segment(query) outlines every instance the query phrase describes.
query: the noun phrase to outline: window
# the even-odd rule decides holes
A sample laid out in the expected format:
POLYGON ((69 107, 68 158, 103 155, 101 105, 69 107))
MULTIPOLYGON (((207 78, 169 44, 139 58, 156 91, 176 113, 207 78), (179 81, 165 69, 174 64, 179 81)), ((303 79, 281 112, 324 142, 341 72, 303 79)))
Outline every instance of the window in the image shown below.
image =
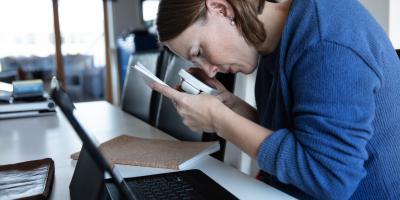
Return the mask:
POLYGON ((105 55, 104 21, 103 6, 102 1, 96 0, 59 0, 59 10, 60 28, 62 40, 62 49, 64 65, 64 78, 66 86, 66 90, 70 95, 74 101, 86 101, 104 99, 105 55))
POLYGON ((55 75, 57 70, 56 63, 56 49, 61 49, 63 62, 59 63, 59 65, 63 64, 64 67, 57 66, 64 71, 61 73, 65 83, 66 90, 71 96, 74 101, 87 101, 104 99, 105 88, 105 43, 104 24, 103 1, 96 0, 10 0, 0 2, 0 81, 5 80, 9 82, 16 79, 42 79, 45 84, 45 89, 49 89, 51 77, 55 75), (59 27, 55 26, 54 13, 58 13, 59 27), (61 31, 61 37, 56 36, 58 31, 61 31), (53 3, 58 6, 53 11, 53 3), (57 41, 60 41, 61 38, 61 47, 57 41))
POLYGON ((54 31, 52 8, 52 2, 48 0, 13 0, 11 1, 0 1, 0 62, 1 64, 0 73, 7 74, 18 74, 16 78, 25 79, 31 79, 42 78, 48 84, 55 70, 55 64, 54 52, 55 48, 53 35, 54 31))
POLYGON ((150 23, 156 19, 158 10, 159 0, 143 0, 142 3, 142 18, 145 23, 150 23))

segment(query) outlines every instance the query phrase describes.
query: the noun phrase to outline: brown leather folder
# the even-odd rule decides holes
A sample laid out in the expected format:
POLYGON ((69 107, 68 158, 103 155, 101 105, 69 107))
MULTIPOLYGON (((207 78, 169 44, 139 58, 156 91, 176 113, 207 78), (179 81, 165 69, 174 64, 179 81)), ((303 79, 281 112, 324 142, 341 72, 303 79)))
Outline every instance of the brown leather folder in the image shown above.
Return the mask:
POLYGON ((41 160, 36 160, 13 164, 0 166, 0 199, 21 199, 32 200, 47 199, 50 195, 54 178, 54 161, 50 158, 46 158, 41 160))

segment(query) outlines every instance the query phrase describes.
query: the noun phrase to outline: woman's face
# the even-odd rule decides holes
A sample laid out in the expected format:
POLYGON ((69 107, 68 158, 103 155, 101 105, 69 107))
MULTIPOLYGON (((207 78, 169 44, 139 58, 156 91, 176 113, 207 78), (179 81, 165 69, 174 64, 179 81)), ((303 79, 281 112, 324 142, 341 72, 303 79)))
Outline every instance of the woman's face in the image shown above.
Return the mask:
POLYGON ((207 15, 206 19, 201 19, 190 26, 183 32, 175 38, 165 42, 166 46, 179 56, 191 61, 197 66, 203 69, 210 77, 214 77, 217 72, 228 73, 234 73, 241 72, 247 74, 253 72, 257 65, 258 53, 254 47, 249 45, 241 35, 235 25, 232 25, 230 19, 223 15, 209 12, 207 15))

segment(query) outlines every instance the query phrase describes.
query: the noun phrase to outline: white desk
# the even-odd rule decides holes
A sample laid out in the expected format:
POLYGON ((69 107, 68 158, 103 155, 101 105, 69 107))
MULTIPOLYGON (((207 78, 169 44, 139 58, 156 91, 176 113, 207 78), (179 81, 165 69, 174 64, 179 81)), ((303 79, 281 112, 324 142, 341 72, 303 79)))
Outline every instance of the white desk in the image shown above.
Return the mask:
MULTIPOLYGON (((53 116, 26 118, 3 120, 0 121, 0 165, 20 162, 48 157, 52 158, 55 163, 55 179, 51 199, 69 199, 69 185, 76 162, 70 159, 71 154, 80 150, 81 146, 81 142, 68 122, 58 109, 57 115, 53 116)), ((96 135, 100 143, 122 134, 132 135, 147 138, 173 139, 172 137, 157 129, 152 127, 106 102, 100 102, 80 103, 76 104, 81 122, 82 122, 87 130, 96 135)), ((193 167, 201 170, 240 199, 293 199, 284 193, 269 186, 211 157, 206 157, 193 167)), ((121 165, 117 165, 124 177, 144 175, 172 171, 167 169, 151 168, 140 167, 121 165)))

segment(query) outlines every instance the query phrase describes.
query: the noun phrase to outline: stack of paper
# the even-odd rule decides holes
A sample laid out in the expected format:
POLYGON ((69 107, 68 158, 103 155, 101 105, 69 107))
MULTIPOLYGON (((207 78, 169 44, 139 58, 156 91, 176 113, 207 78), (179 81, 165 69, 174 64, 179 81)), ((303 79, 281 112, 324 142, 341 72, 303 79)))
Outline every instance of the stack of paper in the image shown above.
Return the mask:
POLYGON ((141 75, 143 79, 147 85, 151 85, 154 82, 164 85, 168 85, 166 83, 161 80, 151 72, 144 66, 139 62, 135 64, 137 65, 132 66, 133 68, 134 69, 138 71, 141 75))

